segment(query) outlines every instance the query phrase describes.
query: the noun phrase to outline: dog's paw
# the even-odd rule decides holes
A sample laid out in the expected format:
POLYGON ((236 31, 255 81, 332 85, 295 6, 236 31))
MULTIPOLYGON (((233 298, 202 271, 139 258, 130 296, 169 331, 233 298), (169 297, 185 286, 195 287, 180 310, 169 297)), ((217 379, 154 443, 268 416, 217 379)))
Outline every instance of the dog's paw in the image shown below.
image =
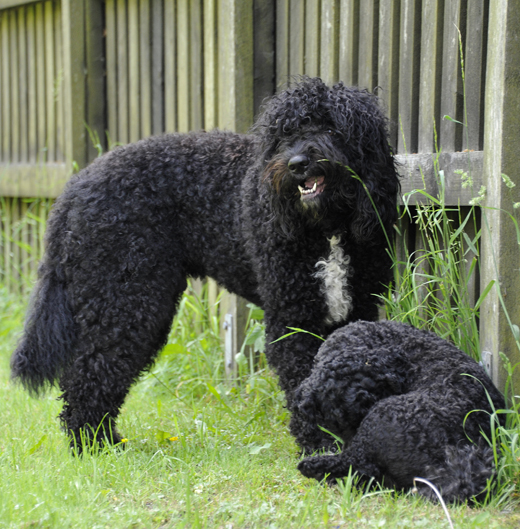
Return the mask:
POLYGON ((326 472, 324 471, 323 458, 319 456, 317 457, 309 457, 304 459, 300 461, 297 468, 305 477, 321 481, 324 479, 326 472))

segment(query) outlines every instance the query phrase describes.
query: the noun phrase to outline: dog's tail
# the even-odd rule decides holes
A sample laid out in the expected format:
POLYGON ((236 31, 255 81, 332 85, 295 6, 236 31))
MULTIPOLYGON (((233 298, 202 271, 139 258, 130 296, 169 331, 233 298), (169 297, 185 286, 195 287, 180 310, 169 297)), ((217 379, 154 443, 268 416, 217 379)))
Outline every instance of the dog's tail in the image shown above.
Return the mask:
MULTIPOLYGON (((470 501, 483 501, 496 485, 496 476, 493 451, 491 447, 480 445, 465 445, 461 446, 450 446, 446 448, 446 455, 443 465, 428 467, 425 473, 427 479, 439 489, 444 500, 446 503, 470 501)), ((437 498, 433 490, 425 484, 417 482, 416 486, 419 494, 436 502, 437 498)))
POLYGON ((33 292, 25 324, 24 333, 11 359, 12 378, 19 379, 22 384, 31 394, 36 395, 55 382, 68 364, 72 361, 76 334, 73 314, 67 295, 66 284, 59 276, 59 266, 48 267, 43 263, 39 272, 40 278, 33 292))

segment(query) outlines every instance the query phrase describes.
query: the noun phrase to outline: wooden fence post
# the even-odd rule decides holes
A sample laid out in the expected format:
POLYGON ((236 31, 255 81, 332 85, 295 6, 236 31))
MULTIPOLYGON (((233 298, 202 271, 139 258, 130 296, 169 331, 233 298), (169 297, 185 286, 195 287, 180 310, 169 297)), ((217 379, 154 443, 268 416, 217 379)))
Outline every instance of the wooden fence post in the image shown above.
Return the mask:
MULTIPOLYGON (((246 132, 252 123, 253 117, 253 0, 220 0, 217 14, 218 22, 218 124, 220 128, 240 132, 246 132)), ((221 320, 225 325, 224 332, 225 344, 229 350, 226 350, 226 375, 231 378, 236 374, 235 357, 243 341, 246 310, 245 300, 225 292, 221 301, 221 320)))
MULTIPOLYGON (((514 213, 513 202, 520 200, 520 168, 518 164, 518 139, 520 135, 520 48, 517 43, 520 32, 520 0, 495 0, 490 3, 485 108, 484 165, 484 184, 487 188, 487 200, 482 211, 482 223, 483 237, 481 257, 481 292, 493 280, 497 280, 495 288, 491 290, 481 308, 481 346, 485 358, 491 359, 491 369, 493 380, 503 390, 506 380, 506 374, 502 366, 498 353, 504 352, 514 365, 520 361, 520 356, 510 324, 520 325, 520 304, 518 298, 520 291, 520 252, 514 225, 507 213, 514 213), (508 189, 502 181, 501 174, 506 174, 518 186, 514 189, 508 189)), ((520 373, 516 371, 516 382, 520 381, 520 373)))
POLYGON ((104 146, 105 127, 104 114, 104 68, 102 39, 103 31, 102 13, 104 4, 99 0, 62 0, 63 70, 64 121, 65 135, 65 158, 68 165, 74 162, 81 168, 95 157, 96 151, 90 140, 86 126, 97 132, 104 146))

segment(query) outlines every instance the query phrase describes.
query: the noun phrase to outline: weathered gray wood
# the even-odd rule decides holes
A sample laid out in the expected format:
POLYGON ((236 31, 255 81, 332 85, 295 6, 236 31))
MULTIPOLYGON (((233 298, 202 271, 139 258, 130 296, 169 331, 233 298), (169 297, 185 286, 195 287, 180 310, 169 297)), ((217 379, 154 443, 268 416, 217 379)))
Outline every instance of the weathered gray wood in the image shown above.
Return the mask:
POLYGON ((438 120, 439 114, 442 48, 442 10, 443 0, 423 0, 422 7, 421 61, 420 76, 419 109, 418 134, 418 152, 435 152, 434 130, 440 126, 438 120))
POLYGON ((127 4, 126 0, 117 0, 116 8, 117 38, 117 55, 116 59, 117 77, 118 117, 117 141, 123 143, 128 143, 129 139, 129 83, 128 60, 128 42, 127 19, 127 4))
POLYGON ((339 73, 338 64, 339 32, 339 6, 335 0, 322 0, 321 5, 320 49, 320 77, 327 83, 333 83, 337 81, 339 73))
POLYGON ((36 30, 36 65, 37 99, 37 161, 41 163, 47 160, 46 141, 46 88, 45 65, 45 45, 43 3, 37 3, 35 6, 36 30))
POLYGON ((203 9, 203 39, 204 51, 203 49, 204 65, 204 126, 206 130, 210 130, 216 127, 217 121, 217 41, 216 27, 217 21, 216 0, 204 0, 203 9))
POLYGON ((26 12, 27 42, 27 90, 28 134, 28 156, 27 161, 35 164, 37 155, 37 122, 36 118, 37 112, 36 72, 36 38, 35 15, 35 5, 28 5, 26 12))
POLYGON ((276 23, 275 17, 276 11, 275 6, 277 0, 254 0, 253 5, 253 20, 254 26, 253 30, 254 48, 253 52, 254 78, 254 87, 253 103, 255 114, 265 99, 273 94, 275 90, 275 45, 276 23))
POLYGON ((165 70, 164 75, 164 94, 165 116, 165 131, 172 132, 177 130, 177 59, 177 30, 175 0, 165 0, 164 5, 164 65, 165 70))
MULTIPOLYGON (((55 139, 56 143, 55 156, 55 161, 64 161, 66 148, 65 125, 64 121, 66 111, 64 107, 65 103, 64 92, 64 68, 63 64, 64 54, 62 27, 63 27, 61 3, 56 3, 54 11, 54 39, 55 61, 55 78, 53 94, 55 101, 55 111, 56 115, 55 126, 55 139)), ((79 166, 86 161, 78 160, 79 166)), ((86 130, 83 137, 86 138, 86 130)))
POLYGON ((2 122, 0 125, 2 133, 1 145, 2 157, 2 161, 9 161, 11 156, 11 136, 10 131, 12 118, 11 117, 10 92, 10 69, 9 38, 9 21, 8 12, 3 12, 0 21, 0 28, 2 72, 2 77, 0 85, 0 94, 2 110, 2 122))
POLYGON ((340 24, 339 47, 339 78, 344 81, 347 85, 358 85, 359 55, 359 0, 341 0, 340 7, 340 24))
POLYGON ((218 29, 219 51, 218 95, 219 105, 218 112, 219 128, 245 133, 252 124, 253 112, 253 0, 220 0, 218 14, 218 29))
MULTIPOLYGON (((509 323, 520 325, 520 305, 517 300, 520 289, 520 276, 518 269, 520 254, 514 224, 505 212, 512 212, 512 200, 520 202, 520 167, 518 163, 518 153, 517 140, 520 136, 520 48, 517 43, 520 32, 520 12, 518 0, 495 0, 490 2, 485 107, 485 130, 484 143, 485 149, 484 170, 487 198, 482 214, 483 233, 481 267, 481 284, 483 290, 491 280, 498 280, 498 287, 491 290, 481 308, 481 350, 490 352, 493 356, 492 367, 493 378, 500 388, 504 387, 507 378, 498 353, 504 352, 514 366, 520 361, 520 353, 509 323), (508 175, 517 186, 513 189, 506 188, 501 179, 501 173, 508 175)), ((515 387, 519 387, 520 373, 517 368, 515 372, 515 387)))
POLYGON ((320 27, 321 19, 320 4, 315 0, 305 0, 305 10, 304 55, 304 74, 313 77, 318 76, 319 72, 320 44, 320 27))
MULTIPOLYGON (((482 151, 463 153, 441 153, 437 155, 428 153, 408 155, 400 155, 396 157, 398 164, 398 171, 401 177, 401 190, 402 194, 415 190, 425 189, 427 193, 435 197, 440 192, 437 184, 436 167, 444 171, 445 181, 445 202, 449 205, 468 205, 471 199, 476 197, 484 179, 483 161, 485 156, 482 151), (463 188, 461 175, 454 172, 461 170, 470 173, 473 183, 472 187, 463 188)), ((409 200, 410 205, 426 201, 421 194, 413 194, 409 200)))
POLYGON ((403 154, 417 152, 417 138, 418 116, 419 111, 418 102, 420 71, 420 23, 421 17, 420 0, 403 0, 401 4, 400 47, 399 76, 399 104, 398 143, 398 152, 403 154))
POLYGON ((277 0, 276 3, 276 89, 277 91, 286 86, 289 76, 289 51, 290 47, 289 36, 289 23, 290 19, 289 10, 290 5, 289 0, 277 0))
POLYGON ((16 7, 32 3, 35 1, 33 0, 0 0, 0 10, 7 9, 7 8, 16 7))
POLYGON ((46 106, 46 114, 45 118, 46 126, 45 144, 46 150, 46 160, 54 162, 56 159, 56 116, 54 92, 55 67, 54 30, 54 6, 52 1, 46 1, 44 5, 44 28, 45 50, 45 64, 46 106))
POLYGON ((202 128, 204 123, 203 118, 203 56, 202 37, 203 33, 202 26, 202 0, 190 0, 189 23, 189 40, 190 52, 189 75, 189 93, 188 97, 190 102, 189 126, 189 130, 198 130, 202 128))
POLYGON ((3 282, 6 288, 10 291, 11 283, 11 271, 12 267, 11 250, 11 244, 9 238, 11 231, 12 209, 11 207, 12 199, 8 198, 2 198, 2 204, 3 210, 2 227, 7 236, 3 238, 4 242, 3 251, 4 269, 3 282))
POLYGON ((19 162, 28 162, 28 112, 27 101, 28 95, 27 76, 27 45, 26 26, 25 7, 20 7, 17 11, 17 33, 18 41, 17 45, 18 49, 18 85, 19 113, 18 122, 20 134, 19 155, 19 162))
POLYGON ((379 3, 378 77, 378 84, 380 88, 378 94, 383 102, 387 115, 390 120, 390 142, 394 149, 397 148, 398 99, 399 53, 399 42, 400 2, 397 0, 383 1, 379 3))
MULTIPOLYGON (((101 149, 105 150, 107 146, 105 131, 107 127, 105 97, 101 97, 105 92, 105 74, 106 68, 103 45, 103 36, 105 29, 103 18, 104 4, 98 0, 87 0, 85 12, 86 64, 87 71, 86 82, 86 90, 87 104, 85 120, 91 130, 99 139, 101 149)), ((90 139, 86 137, 87 147, 87 163, 99 155, 98 150, 90 139)))
POLYGON ((117 29, 116 0, 106 0, 105 6, 106 34, 105 40, 106 42, 106 67, 107 105, 108 133, 110 142, 116 141, 119 135, 118 126, 118 110, 117 65, 117 45, 118 41, 117 34, 117 29))
POLYGON ((0 197, 42 197, 55 198, 60 194, 66 182, 69 178, 71 174, 70 169, 65 163, 49 163, 40 165, 28 164, 0 164, 0 197))
POLYGON ((289 7, 289 23, 288 27, 289 35, 289 76, 293 77, 298 75, 302 75, 304 71, 304 55, 305 47, 304 43, 305 31, 304 22, 305 24, 305 9, 303 0, 290 0, 289 7))
POLYGON ((164 13, 164 5, 162 0, 152 0, 152 48, 151 53, 152 69, 151 73, 152 79, 152 133, 157 134, 161 133, 165 130, 164 119, 164 64, 165 39, 164 26, 165 22, 164 13))
POLYGON ((190 128, 190 108, 191 104, 190 97, 190 35, 189 12, 189 0, 177 0, 177 87, 178 93, 177 106, 178 132, 187 132, 190 128))
POLYGON ((484 55, 485 51, 484 44, 487 38, 484 21, 486 0, 470 0, 467 7, 467 21, 465 55, 464 59, 465 91, 467 127, 463 134, 463 149, 479 150, 483 148, 484 102, 484 55))
POLYGON ((151 23, 150 0, 139 0, 139 60, 140 68, 139 72, 140 90, 140 99, 139 103, 140 111, 140 137, 147 137, 151 135, 152 131, 152 107, 151 103, 153 78, 152 77, 152 65, 151 54, 152 50, 151 31, 151 23))
POLYGON ((140 95, 139 91, 140 79, 139 40, 139 3, 135 0, 131 0, 127 3, 128 23, 128 65, 129 87, 129 142, 136 142, 141 137, 140 122, 140 95))
POLYGON ((372 92, 378 83, 377 78, 377 63, 374 54, 377 49, 378 30, 377 21, 377 14, 375 8, 376 1, 372 0, 363 0, 363 5, 360 11, 359 48, 359 59, 358 86, 365 88, 372 92))
POLYGON ((81 168, 85 166, 87 161, 87 150, 86 146, 87 134, 85 126, 86 85, 85 80, 85 5, 84 0, 62 0, 63 61, 63 103, 66 110, 64 118, 64 128, 66 141, 65 148, 65 154, 66 162, 70 165, 73 161, 81 168))
POLYGON ((11 148, 10 159, 16 162, 20 161, 20 118, 19 110, 20 106, 19 91, 19 74, 18 53, 17 30, 17 11, 12 9, 9 13, 9 37, 10 73, 8 77, 11 80, 10 91, 11 120, 9 133, 11 136, 11 148))
MULTIPOLYGON (((220 0, 218 12, 218 38, 219 46, 218 63, 219 67, 218 78, 218 124, 219 128, 244 132, 250 127, 253 117, 253 0, 220 0)), ((234 323, 232 329, 234 346, 228 358, 230 364, 226 366, 226 373, 231 378, 235 371, 234 358, 242 343, 244 335, 244 329, 238 323, 245 313, 245 302, 236 296, 226 293, 222 293, 220 309, 221 317, 227 313, 233 318, 234 323)))
POLYGON ((464 119, 463 110, 463 94, 459 47, 459 30, 462 29, 461 40, 463 40, 465 29, 465 11, 462 0, 452 0, 445 4, 443 38, 442 78, 441 85, 440 120, 437 129, 439 133, 439 143, 442 151, 460 151, 462 147, 462 125, 443 117, 447 116, 462 123, 464 119))

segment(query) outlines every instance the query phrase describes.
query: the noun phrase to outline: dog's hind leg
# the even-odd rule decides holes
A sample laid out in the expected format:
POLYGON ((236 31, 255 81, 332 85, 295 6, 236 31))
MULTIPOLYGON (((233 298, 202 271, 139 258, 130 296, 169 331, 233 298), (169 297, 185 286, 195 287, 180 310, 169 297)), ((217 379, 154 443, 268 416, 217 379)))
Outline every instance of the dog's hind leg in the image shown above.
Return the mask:
POLYGON ((65 404, 60 417, 73 442, 81 452, 81 437, 117 443, 121 440, 115 429, 115 421, 126 396, 132 384, 146 368, 150 366, 158 352, 166 342, 175 310, 186 284, 186 279, 168 263, 168 270, 165 265, 157 266, 154 274, 147 274, 146 278, 136 278, 123 285, 107 280, 104 288, 99 288, 99 277, 96 292, 75 310, 78 332, 75 361, 65 370, 60 380, 60 386, 65 404))

